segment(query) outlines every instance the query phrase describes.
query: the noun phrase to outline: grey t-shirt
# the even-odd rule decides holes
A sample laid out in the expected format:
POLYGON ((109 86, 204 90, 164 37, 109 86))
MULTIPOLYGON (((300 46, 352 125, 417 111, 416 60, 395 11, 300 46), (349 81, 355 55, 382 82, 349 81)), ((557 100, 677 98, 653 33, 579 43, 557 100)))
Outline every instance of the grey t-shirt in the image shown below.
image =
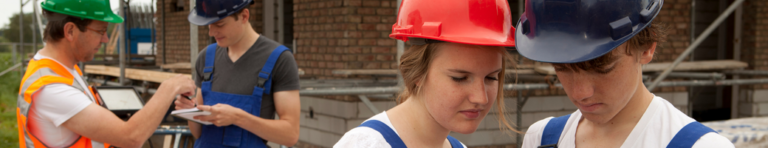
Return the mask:
MULTIPOLYGON (((216 55, 211 82, 212 91, 234 94, 247 95, 251 95, 253 90, 257 83, 258 75, 272 51, 281 44, 263 36, 260 36, 251 48, 248 49, 237 61, 233 62, 228 55, 228 48, 221 47, 217 47, 216 55)), ((260 117, 267 119, 274 119, 275 108, 273 94, 280 91, 299 90, 299 83, 298 68, 295 60, 291 52, 283 52, 277 61, 272 72, 272 85, 270 95, 264 95, 262 99, 260 117)), ((200 52, 195 66, 196 72, 194 79, 198 87, 202 86, 206 50, 205 49, 200 52)), ((205 104, 209 106, 214 104, 205 104)))

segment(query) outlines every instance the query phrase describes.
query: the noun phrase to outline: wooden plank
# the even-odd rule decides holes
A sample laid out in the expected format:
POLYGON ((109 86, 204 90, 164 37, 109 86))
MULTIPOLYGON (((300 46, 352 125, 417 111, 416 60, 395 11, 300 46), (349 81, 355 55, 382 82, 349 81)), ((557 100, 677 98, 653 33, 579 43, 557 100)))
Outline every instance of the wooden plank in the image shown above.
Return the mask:
MULTIPOLYGON (((692 71, 713 70, 717 71, 722 70, 729 70, 743 68, 745 68, 749 65, 746 63, 741 61, 731 60, 713 60, 709 61, 703 61, 685 62, 681 62, 678 66, 673 69, 673 71, 692 71)), ((643 66, 643 72, 660 72, 664 70, 669 67, 673 63, 669 62, 661 62, 659 63, 650 63, 643 66)), ((537 73, 549 75, 555 75, 555 69, 550 65, 544 65, 533 68, 537 73)))
MULTIPOLYGON (((673 71, 687 71, 708 70, 729 70, 749 67, 747 63, 741 61, 731 60, 712 60, 710 61, 705 61, 685 62, 681 62, 673 71)), ((669 67, 673 63, 669 62, 665 62, 663 63, 652 63, 646 64, 643 68, 643 72, 660 72, 669 67)))
MULTIPOLYGON (((190 63, 182 62, 180 63, 176 63, 160 65, 161 68, 164 69, 169 69, 174 72, 183 73, 187 73, 191 70, 191 66, 192 67, 190 63)), ((300 75, 304 75, 305 71, 304 73, 303 69, 299 68, 298 70, 298 74, 300 75)))
POLYGON ((182 63, 179 63, 165 64, 159 66, 163 69, 191 69, 191 64, 187 62, 180 62, 182 63))
MULTIPOLYGON (((160 83, 167 79, 168 79, 180 74, 179 73, 173 73, 156 71, 126 68, 125 71, 125 77, 129 79, 148 81, 153 82, 160 83)), ((112 66, 96 65, 86 65, 85 68, 85 72, 89 74, 94 74, 107 75, 116 77, 120 77, 120 68, 112 66)), ((181 74, 181 75, 185 76, 190 77, 192 76, 189 74, 181 74)))
MULTIPOLYGON (((336 69, 332 71, 333 74, 349 76, 350 75, 397 75, 399 70, 395 69, 336 69)), ((506 74, 535 74, 534 70, 530 69, 506 69, 506 74)))

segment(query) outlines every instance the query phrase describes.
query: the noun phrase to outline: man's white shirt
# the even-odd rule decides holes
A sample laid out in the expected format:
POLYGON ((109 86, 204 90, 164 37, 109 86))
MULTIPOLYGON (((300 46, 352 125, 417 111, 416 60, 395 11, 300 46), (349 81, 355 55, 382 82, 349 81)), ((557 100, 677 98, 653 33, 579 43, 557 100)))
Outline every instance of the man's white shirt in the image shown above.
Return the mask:
MULTIPOLYGON (((680 111, 666 100, 660 97, 656 96, 652 101, 640 120, 620 148, 665 148, 678 131, 688 124, 696 121, 680 111)), ((558 147, 563 148, 575 148, 575 136, 578 122, 582 117, 581 112, 577 110, 571 115, 566 123, 559 141, 558 147)), ((525 135, 522 148, 535 148, 541 145, 542 131, 552 117, 548 117, 537 122, 530 126, 525 135)), ((734 146, 728 139, 716 133, 712 132, 704 135, 693 145, 693 148, 733 148, 734 146)))
MULTIPOLYGON (((81 91, 67 84, 49 84, 40 89, 35 95, 35 99, 32 103, 30 108, 31 112, 28 116, 28 123, 37 123, 35 124, 30 124, 32 130, 30 131, 36 138, 49 147, 63 147, 68 146, 78 139, 79 135, 60 125, 62 124, 94 102, 92 94, 90 93, 85 94, 81 91)), ((84 88, 89 88, 75 69, 66 68, 74 76, 76 85, 80 85, 84 88)), ((51 58, 38 54, 33 57, 35 60, 44 59, 50 59, 55 61, 61 65, 61 63, 51 58)))

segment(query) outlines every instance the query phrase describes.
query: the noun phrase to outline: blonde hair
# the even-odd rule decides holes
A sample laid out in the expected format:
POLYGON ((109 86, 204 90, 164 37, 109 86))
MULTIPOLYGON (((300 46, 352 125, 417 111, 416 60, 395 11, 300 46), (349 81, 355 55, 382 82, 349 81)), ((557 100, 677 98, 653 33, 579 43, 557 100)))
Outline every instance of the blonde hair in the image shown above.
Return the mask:
MULTIPOLYGON (((405 87, 399 95, 396 102, 400 104, 406 101, 411 96, 419 95, 421 87, 417 85, 417 82, 425 80, 431 63, 434 59, 438 48, 441 43, 429 43, 422 45, 413 45, 404 52, 400 59, 399 68, 403 78, 404 86, 405 87)), ((505 69, 507 65, 515 64, 511 60, 511 56, 502 48, 500 47, 499 51, 502 55, 502 69, 498 74, 498 79, 499 83, 498 88, 498 92, 496 100, 496 106, 498 113, 497 119, 498 117, 499 128, 503 131, 510 130, 518 133, 522 133, 514 128, 513 128, 512 124, 507 121, 505 110, 506 110, 504 100, 503 86, 505 81, 505 69)), ((477 45, 481 48, 496 48, 493 46, 481 46, 477 45)))

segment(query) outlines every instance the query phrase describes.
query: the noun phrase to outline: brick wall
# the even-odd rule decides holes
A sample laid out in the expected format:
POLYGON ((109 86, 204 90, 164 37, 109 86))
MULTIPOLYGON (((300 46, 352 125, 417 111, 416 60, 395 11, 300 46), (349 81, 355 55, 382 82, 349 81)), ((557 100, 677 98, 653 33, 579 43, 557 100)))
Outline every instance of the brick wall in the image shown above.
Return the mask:
MULTIPOLYGON (((750 66, 746 69, 757 70, 768 70, 768 8, 768 1, 748 0, 743 3, 743 17, 741 53, 741 61, 747 62, 750 66)), ((739 117, 745 117, 768 116, 768 99, 766 99, 766 94, 768 94, 768 84, 759 84, 757 85, 752 85, 740 86, 741 89, 739 97, 739 117)), ((766 78, 764 77, 749 77, 743 76, 740 78, 766 78)))
MULTIPOLYGON (((768 8, 768 1, 761 1, 749 0, 744 2, 743 11, 743 27, 742 32, 743 40, 741 50, 741 61, 747 62, 749 65, 748 69, 759 70, 768 70, 768 8)), ((753 85, 752 88, 757 89, 768 89, 768 84, 764 84, 760 85, 753 85)))
MULTIPOLYGON (((190 63, 190 24, 187 19, 187 17, 190 12, 189 2, 188 0, 184 0, 184 10, 179 11, 175 11, 177 0, 161 0, 156 2, 157 10, 156 14, 157 20, 156 26, 157 32, 157 42, 156 61, 157 65, 163 64, 163 57, 165 59, 167 64, 182 62, 190 63), (166 36, 164 41, 162 35, 163 27, 162 20, 165 19, 165 32, 166 36), (163 18, 163 3, 165 3, 165 18, 163 18), (165 48, 162 46, 165 41, 165 48), (165 51, 165 57, 163 55, 163 51, 165 51)), ((254 0, 255 3, 249 6, 251 16, 250 20, 253 27, 257 32, 261 32, 263 30, 262 11, 262 0, 254 0)), ((209 39, 207 26, 198 26, 198 49, 201 50, 211 43, 216 42, 209 39)))
POLYGON ((294 27, 297 51, 295 55, 298 66, 306 72, 302 77, 325 78, 339 78, 330 72, 334 69, 391 69, 396 68, 395 56, 396 56, 395 40, 388 37, 391 31, 391 27, 396 21, 395 9, 396 5, 396 0, 294 0, 294 27))

